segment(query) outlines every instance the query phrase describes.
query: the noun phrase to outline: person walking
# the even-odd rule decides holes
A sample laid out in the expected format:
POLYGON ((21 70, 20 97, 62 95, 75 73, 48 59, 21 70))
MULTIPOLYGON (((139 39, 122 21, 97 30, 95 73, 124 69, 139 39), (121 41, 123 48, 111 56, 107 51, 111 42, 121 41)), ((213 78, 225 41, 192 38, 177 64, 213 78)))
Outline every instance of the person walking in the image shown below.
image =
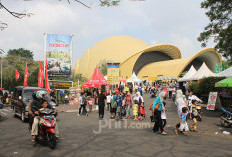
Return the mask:
POLYGON ((84 115, 88 116, 87 109, 86 111, 87 99, 86 101, 87 97, 86 99, 87 93, 83 93, 82 91, 80 98, 79 96, 79 104, 80 104, 78 116, 82 115, 80 114, 86 114, 84 115))
POLYGON ((123 103, 122 100, 123 100, 121 95, 120 95, 119 91, 116 92, 116 96, 117 110, 117 118, 121 120, 122 120, 122 107, 123 103))
POLYGON ((111 111, 110 109, 111 115, 111 119, 114 119, 116 115, 117 105, 115 93, 115 91, 112 92, 111 106, 111 111))
POLYGON ((162 135, 166 135, 168 134, 164 131, 163 126, 162 120, 161 117, 161 112, 163 109, 163 105, 161 100, 160 97, 156 97, 156 99, 154 101, 152 105, 152 109, 155 111, 153 112, 155 117, 156 117, 156 120, 152 131, 156 133, 161 133, 162 135))
POLYGON ((104 111, 106 100, 106 96, 105 96, 103 91, 101 91, 101 94, 100 92, 98 100, 99 112, 99 118, 101 121, 104 117, 104 111))
POLYGON ((127 94, 125 98, 125 102, 126 116, 125 118, 128 119, 126 118, 131 118, 130 111, 130 110, 132 107, 132 98, 130 92, 127 92, 127 94))
POLYGON ((109 92, 107 95, 107 111, 109 111, 111 107, 111 101, 112 97, 109 92))

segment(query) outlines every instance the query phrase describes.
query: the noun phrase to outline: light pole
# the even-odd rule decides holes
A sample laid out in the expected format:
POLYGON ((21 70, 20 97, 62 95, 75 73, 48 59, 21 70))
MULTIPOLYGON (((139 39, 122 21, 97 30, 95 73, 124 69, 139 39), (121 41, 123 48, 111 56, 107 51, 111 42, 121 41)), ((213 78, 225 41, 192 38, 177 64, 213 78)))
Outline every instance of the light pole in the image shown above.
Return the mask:
POLYGON ((0 53, 1 57, 0 55, 1 63, 1 89, 2 87, 2 62, 3 64, 2 54, 5 52, 1 49, 0 48, 0 53))

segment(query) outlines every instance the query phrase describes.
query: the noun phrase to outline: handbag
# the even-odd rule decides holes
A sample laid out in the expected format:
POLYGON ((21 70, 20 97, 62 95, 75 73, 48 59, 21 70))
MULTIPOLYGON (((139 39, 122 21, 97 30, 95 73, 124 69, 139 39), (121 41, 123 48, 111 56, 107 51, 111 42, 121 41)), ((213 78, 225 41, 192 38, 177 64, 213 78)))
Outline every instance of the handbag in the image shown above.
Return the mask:
POLYGON ((157 103, 155 107, 154 111, 158 111, 160 103, 157 103))

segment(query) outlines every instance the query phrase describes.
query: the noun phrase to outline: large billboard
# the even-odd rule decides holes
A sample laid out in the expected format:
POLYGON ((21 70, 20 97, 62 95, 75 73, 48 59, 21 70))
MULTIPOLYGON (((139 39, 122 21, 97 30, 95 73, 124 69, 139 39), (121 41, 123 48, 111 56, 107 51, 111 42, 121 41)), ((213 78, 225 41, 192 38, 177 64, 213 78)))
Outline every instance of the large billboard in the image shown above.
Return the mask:
POLYGON ((45 58, 47 59, 48 63, 48 76, 49 78, 54 77, 70 77, 72 73, 71 71, 72 59, 72 36, 68 35, 49 34, 45 34, 45 58))
POLYGON ((121 63, 108 63, 107 76, 107 84, 118 84, 119 82, 119 64, 121 63))

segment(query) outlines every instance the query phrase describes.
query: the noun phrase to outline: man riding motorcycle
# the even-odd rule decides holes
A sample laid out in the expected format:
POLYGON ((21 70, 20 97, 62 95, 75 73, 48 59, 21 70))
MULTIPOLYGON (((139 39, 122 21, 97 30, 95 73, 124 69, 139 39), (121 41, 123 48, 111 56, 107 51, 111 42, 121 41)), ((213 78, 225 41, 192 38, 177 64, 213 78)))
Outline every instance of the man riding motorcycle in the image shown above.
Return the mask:
MULTIPOLYGON (((35 142, 35 136, 39 135, 38 134, 38 126, 40 122, 39 110, 43 108, 43 103, 44 105, 45 101, 47 102, 45 98, 46 92, 44 91, 37 91, 36 94, 36 96, 38 100, 38 102, 36 103, 31 104, 31 110, 34 115, 35 115, 33 124, 32 125, 31 134, 33 137, 32 142, 35 142)), ((56 125, 55 130, 57 139, 59 139, 59 133, 58 128, 56 125)), ((46 107, 50 109, 52 109, 54 108, 50 105, 48 103, 46 107)), ((54 112, 56 112, 55 110, 54 112)))

